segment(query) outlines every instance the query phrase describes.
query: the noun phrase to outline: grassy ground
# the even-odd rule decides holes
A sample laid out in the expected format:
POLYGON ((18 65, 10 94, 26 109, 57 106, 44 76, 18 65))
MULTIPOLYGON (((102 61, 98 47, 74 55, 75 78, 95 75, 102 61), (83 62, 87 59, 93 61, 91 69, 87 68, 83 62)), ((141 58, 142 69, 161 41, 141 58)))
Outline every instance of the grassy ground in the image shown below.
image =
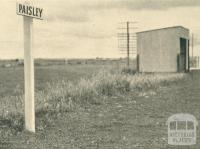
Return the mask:
MULTIPOLYGON (((36 90, 41 90, 45 89, 47 83, 51 82, 55 82, 63 80, 67 80, 74 81, 78 80, 82 77, 88 77, 95 72, 104 67, 108 67, 110 66, 98 65, 56 65, 54 66, 36 66, 35 69, 35 82, 36 90)), ((24 82, 24 72, 23 67, 13 67, 7 68, 1 67, 0 70, 0 97, 8 96, 13 95, 17 95, 22 94, 19 91, 23 90, 24 82)))
MULTIPOLYGON (((155 87, 151 87, 143 89, 136 89, 122 93, 115 93, 111 95, 107 95, 105 94, 97 97, 97 100, 103 102, 92 104, 85 104, 84 106, 78 107, 71 111, 65 112, 38 112, 36 116, 37 131, 35 135, 30 134, 24 131, 10 129, 12 126, 1 125, 0 132, 1 136, 0 143, 0 148, 60 148, 103 148, 121 148, 125 149, 134 148, 145 148, 150 149, 171 148, 167 144, 167 129, 166 122, 168 117, 173 114, 182 112, 191 113, 199 120, 200 118, 199 109, 200 103, 199 99, 200 93, 199 91, 200 87, 200 72, 192 72, 187 79, 181 81, 181 80, 168 83, 166 82, 155 87)), ((94 68, 87 68, 88 72, 80 68, 76 70, 78 75, 82 76, 81 72, 88 73, 84 76, 90 76, 92 70, 96 72, 96 67, 94 68)), ((60 68, 56 68, 55 73, 51 76, 55 76, 59 80, 61 76, 57 76, 57 71, 61 70, 60 68)), ((40 72, 45 71, 44 75, 49 76, 52 71, 48 70, 40 70, 40 72)), ((72 78, 75 77, 74 72, 70 72, 66 71, 66 74, 72 74, 72 78)), ((199 148, 199 138, 198 136, 196 148, 199 148)), ((73 79, 76 80, 80 77, 77 75, 78 77, 73 79)), ((66 78, 64 74, 62 78, 66 78)), ((42 84, 43 82, 36 80, 42 84)))

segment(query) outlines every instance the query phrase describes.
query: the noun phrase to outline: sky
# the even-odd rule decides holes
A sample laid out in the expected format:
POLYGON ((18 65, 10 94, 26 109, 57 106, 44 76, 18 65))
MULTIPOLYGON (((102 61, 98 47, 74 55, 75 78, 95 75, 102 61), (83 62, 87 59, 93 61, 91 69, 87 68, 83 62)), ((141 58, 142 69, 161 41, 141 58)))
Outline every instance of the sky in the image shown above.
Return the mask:
MULTIPOLYGON (((32 0, 32 5, 42 8, 44 13, 43 20, 34 19, 33 24, 33 52, 35 58, 94 58, 98 57, 107 58, 117 58, 125 56, 125 55, 119 52, 118 46, 117 33, 121 31, 116 29, 124 25, 119 22, 133 21, 138 22, 131 25, 138 28, 131 31, 134 32, 143 31, 147 30, 180 25, 190 29, 190 33, 194 33, 194 55, 200 55, 200 0, 75 0, 32 0)), ((23 17, 16 14, 16 0, 0 0, 1 11, 0 16, 1 19, 0 24, 0 59, 4 59, 23 58, 24 49, 23 48, 23 17)))

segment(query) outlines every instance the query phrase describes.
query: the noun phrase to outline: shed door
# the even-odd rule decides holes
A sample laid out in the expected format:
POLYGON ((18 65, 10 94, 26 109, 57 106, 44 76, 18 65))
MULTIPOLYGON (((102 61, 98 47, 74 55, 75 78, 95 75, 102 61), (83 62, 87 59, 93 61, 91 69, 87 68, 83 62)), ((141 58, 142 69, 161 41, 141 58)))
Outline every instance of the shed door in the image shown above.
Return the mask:
POLYGON ((179 65, 179 71, 186 71, 186 56, 187 44, 187 40, 183 38, 180 38, 180 50, 179 65))

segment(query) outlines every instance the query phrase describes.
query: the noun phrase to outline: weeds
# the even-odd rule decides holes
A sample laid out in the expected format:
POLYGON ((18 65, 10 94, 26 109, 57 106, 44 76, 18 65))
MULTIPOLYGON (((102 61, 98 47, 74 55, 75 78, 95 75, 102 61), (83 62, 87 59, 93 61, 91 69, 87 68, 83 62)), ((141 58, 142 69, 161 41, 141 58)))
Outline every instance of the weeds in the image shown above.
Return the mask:
MULTIPOLYGON (((36 92, 36 107, 37 115, 40 115, 41 113, 45 114, 49 112, 60 113, 74 110, 77 106, 88 104, 100 104, 103 102, 101 96, 114 96, 120 94, 124 94, 128 92, 139 92, 144 91, 149 89, 154 90, 158 89, 161 86, 165 86, 173 82, 177 82, 186 78, 186 74, 138 74, 132 75, 128 73, 122 73, 119 71, 112 72, 103 70, 97 73, 93 74, 91 78, 82 78, 76 83, 68 81, 55 82, 51 84, 47 84, 46 90, 42 91, 36 92)), ((2 115, 0 119, 0 123, 5 123, 12 127, 13 127, 17 130, 21 130, 23 126, 23 114, 24 100, 23 96, 18 97, 6 97, 2 100, 2 104, 3 110, 1 111, 2 115), (12 113, 20 113, 17 116, 12 113), (10 102, 12 103, 10 106, 10 102)))
POLYGON ((55 111, 68 111, 72 110, 78 103, 78 105, 102 103, 103 102, 101 96, 114 96, 118 94, 124 94, 131 91, 136 92, 144 91, 149 89, 154 90, 158 89, 160 86, 164 86, 168 85, 173 82, 177 82, 186 78, 186 74, 137 74, 133 75, 125 74, 121 74, 120 72, 110 73, 110 71, 100 71, 99 73, 93 74, 91 78, 87 79, 83 78, 76 84, 69 81, 67 82, 63 81, 48 85, 48 86, 44 92, 38 94, 38 103, 40 103, 36 105, 42 108, 48 108, 55 111))

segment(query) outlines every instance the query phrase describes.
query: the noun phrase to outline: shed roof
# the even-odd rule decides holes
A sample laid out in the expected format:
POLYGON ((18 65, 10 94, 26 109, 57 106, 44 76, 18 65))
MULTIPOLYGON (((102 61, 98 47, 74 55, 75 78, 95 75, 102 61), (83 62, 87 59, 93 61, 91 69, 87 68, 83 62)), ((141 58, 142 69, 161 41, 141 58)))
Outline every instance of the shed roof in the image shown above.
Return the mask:
POLYGON ((144 33, 147 32, 151 32, 161 30, 170 29, 177 28, 181 28, 185 30, 188 30, 189 32, 189 29, 182 26, 170 26, 172 27, 167 27, 163 28, 155 29, 145 31, 137 32, 136 34, 144 33))

